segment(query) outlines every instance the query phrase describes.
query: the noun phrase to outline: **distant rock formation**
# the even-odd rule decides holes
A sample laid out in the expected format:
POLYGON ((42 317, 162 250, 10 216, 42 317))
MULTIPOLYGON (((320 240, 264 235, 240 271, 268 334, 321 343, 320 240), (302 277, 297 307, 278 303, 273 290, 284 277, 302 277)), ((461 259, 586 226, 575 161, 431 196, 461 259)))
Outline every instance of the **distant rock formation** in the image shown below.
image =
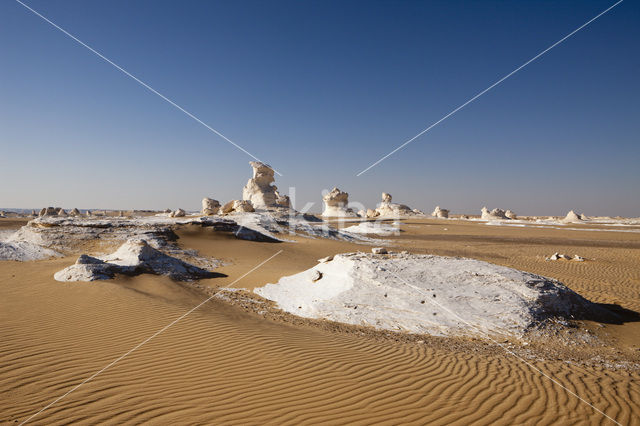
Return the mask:
POLYGON ((449 216, 449 210, 440 208, 440 206, 436 206, 436 207, 432 213, 431 216, 439 218, 448 218, 449 216))
POLYGON ((372 209, 367 209, 365 215, 366 218, 374 218, 378 216, 379 216, 379 214, 376 210, 372 209))
POLYGON ((375 217, 396 217, 409 216, 422 215, 423 213, 416 209, 412 209, 407 206, 402 204, 392 203, 392 197, 390 194, 383 192, 382 195, 382 201, 376 210, 378 215, 375 217))
POLYGON ((497 208, 494 209, 490 211, 485 207, 484 206, 481 210, 481 219, 486 220, 502 220, 509 219, 511 218, 507 217, 506 213, 503 209, 497 208))
POLYGON ((507 210, 505 213, 505 216, 510 219, 517 219, 517 217, 516 213, 511 210, 507 210))
POLYGON ((253 161, 249 163, 253 169, 253 177, 247 183, 243 189, 243 200, 250 201, 253 208, 262 209, 267 209, 277 207, 290 207, 290 202, 289 197, 278 193, 276 186, 271 184, 275 181, 274 174, 274 170, 268 165, 261 162, 253 161))
POLYGON ((186 214, 185 210, 178 208, 177 210, 173 211, 170 213, 170 217, 184 217, 186 214))
POLYGON ((353 210, 347 207, 348 203, 348 193, 342 191, 335 187, 331 191, 323 196, 323 200, 325 207, 322 216, 327 217, 355 217, 358 215, 353 210))
POLYGON ((251 201, 245 200, 232 200, 227 203, 219 209, 220 214, 226 214, 246 212, 254 212, 255 210, 252 205, 251 201))
POLYGON ((572 210, 567 213, 567 215, 561 221, 564 223, 580 223, 584 221, 585 216, 581 214, 577 214, 572 210))
POLYGON ((69 213, 70 216, 79 216, 81 215, 80 211, 76 208, 73 208, 69 213))
POLYGON ((202 212, 201 210, 202 215, 208 215, 206 216, 214 215, 218 214, 219 211, 221 206, 219 201, 214 199, 208 198, 203 198, 202 203, 202 212))

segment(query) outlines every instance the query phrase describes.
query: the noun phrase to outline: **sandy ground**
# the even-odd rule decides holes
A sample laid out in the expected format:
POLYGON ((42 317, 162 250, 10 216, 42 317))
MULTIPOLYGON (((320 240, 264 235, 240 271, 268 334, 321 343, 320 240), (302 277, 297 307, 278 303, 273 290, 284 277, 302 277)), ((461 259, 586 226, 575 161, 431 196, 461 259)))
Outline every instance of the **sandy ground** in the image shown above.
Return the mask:
MULTIPOLYGON (((258 315, 251 309, 214 299, 32 419, 33 424, 103 423, 202 424, 315 424, 426 423, 449 424, 614 424, 593 408, 501 348, 473 342, 449 344, 447 340, 386 338, 357 329, 339 328, 258 315)), ((203 289, 152 275, 90 283, 61 283, 53 280, 53 273, 76 261, 72 257, 32 262, 0 262, 0 423, 18 424, 204 300, 203 289)), ((640 374, 633 366, 640 347, 640 321, 632 311, 640 312, 640 233, 589 231, 592 226, 571 226, 585 231, 497 226, 471 222, 438 220, 406 220, 401 235, 389 237, 392 249, 475 258, 556 278, 592 301, 612 305, 626 317, 622 324, 580 323, 607 344, 588 363, 568 361, 564 356, 529 357, 527 361, 621 424, 640 424, 640 374), (544 261, 556 251, 584 256, 587 262, 544 261)), ((317 259, 333 253, 370 250, 370 246, 320 239, 295 238, 295 243, 261 243, 241 241, 192 226, 178 231, 181 246, 198 249, 201 254, 222 259, 227 263, 216 271, 228 276, 200 281, 201 286, 214 288, 231 285, 239 276, 280 250, 284 252, 255 272, 232 285, 250 289, 314 266, 317 259)), ((0 220, 0 230, 20 226, 21 221, 0 220)), ((573 347, 569 351, 591 353, 589 348, 573 347)))

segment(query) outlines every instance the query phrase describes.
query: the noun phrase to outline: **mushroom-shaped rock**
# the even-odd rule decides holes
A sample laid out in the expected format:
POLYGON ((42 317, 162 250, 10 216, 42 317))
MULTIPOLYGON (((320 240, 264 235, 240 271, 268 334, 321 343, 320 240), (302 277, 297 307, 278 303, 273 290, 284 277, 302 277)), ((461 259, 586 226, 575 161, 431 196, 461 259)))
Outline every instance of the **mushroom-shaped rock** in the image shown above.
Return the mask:
POLYGON ((332 190, 323 196, 323 200, 325 207, 322 216, 329 217, 354 217, 358 215, 351 209, 347 207, 348 203, 348 193, 342 191, 335 186, 332 190))
POLYGON ((264 209, 277 206, 277 187, 271 183, 275 182, 274 175, 274 170, 268 165, 257 161, 253 161, 249 163, 253 169, 253 177, 247 183, 243 189, 243 199, 250 201, 254 208, 264 209))
POLYGON ((436 207, 432 213, 431 216, 439 218, 448 218, 449 216, 449 210, 445 209, 443 209, 439 206, 436 206, 436 207))
POLYGON ((206 216, 218 214, 219 211, 221 206, 219 201, 214 199, 208 198, 203 198, 202 203, 202 215, 208 215, 206 216))
POLYGON ((382 195, 382 202, 385 203, 391 203, 392 199, 392 198, 391 194, 383 192, 382 195))

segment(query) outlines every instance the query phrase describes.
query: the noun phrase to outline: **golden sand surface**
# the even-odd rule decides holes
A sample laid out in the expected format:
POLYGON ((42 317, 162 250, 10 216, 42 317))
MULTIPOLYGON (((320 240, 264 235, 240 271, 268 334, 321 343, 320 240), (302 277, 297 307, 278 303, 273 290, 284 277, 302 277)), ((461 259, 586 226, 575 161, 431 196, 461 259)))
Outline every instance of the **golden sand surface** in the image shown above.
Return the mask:
MULTIPOLYGON (((597 408, 621 424, 640 424, 640 363, 640 322, 634 312, 640 312, 640 233, 613 231, 633 228, 576 225, 582 230, 484 225, 478 222, 446 220, 405 220, 402 235, 386 237, 390 249, 475 258, 556 278, 594 302, 613 305, 625 318, 621 324, 579 323, 605 343, 603 348, 570 347, 568 351, 596 355, 588 362, 571 361, 560 352, 526 358, 527 362, 561 384, 566 390, 500 347, 473 341, 455 345, 453 340, 383 338, 356 328, 345 330, 263 316, 244 306, 213 299, 32 419, 33 424, 265 424, 399 424, 615 424, 593 408, 597 408), (555 251, 588 258, 585 262, 545 261, 555 251)), ((145 275, 88 283, 56 283, 52 274, 74 262, 77 256, 30 262, 0 261, 0 423, 17 425, 203 301, 207 296, 196 286, 156 276, 145 275)), ((192 225, 178 230, 180 245, 226 262, 217 271, 227 276, 199 281, 200 286, 214 288, 226 286, 274 253, 284 252, 233 286, 251 289, 312 267, 320 257, 342 252, 371 250, 369 246, 329 240, 294 237, 295 242, 263 243, 244 241, 192 225)), ((20 226, 0 221, 1 229, 20 226)))

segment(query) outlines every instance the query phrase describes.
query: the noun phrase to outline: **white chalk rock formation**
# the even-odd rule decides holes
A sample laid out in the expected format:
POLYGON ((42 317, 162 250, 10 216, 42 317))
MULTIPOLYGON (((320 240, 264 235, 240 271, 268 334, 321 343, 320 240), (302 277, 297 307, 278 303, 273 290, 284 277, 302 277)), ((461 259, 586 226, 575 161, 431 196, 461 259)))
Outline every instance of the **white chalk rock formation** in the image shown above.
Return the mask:
POLYGON ((218 214, 219 211, 221 206, 219 201, 214 199, 208 198, 203 198, 202 203, 202 212, 201 210, 202 215, 208 215, 206 216, 214 215, 218 214))
POLYGON ((382 201, 379 205, 376 211, 379 217, 393 217, 414 216, 417 214, 423 214, 419 211, 415 211, 409 207, 402 204, 392 203, 392 197, 390 194, 383 192, 382 195, 382 201))
POLYGON ((378 216, 379 216, 379 212, 373 209, 367 209, 365 216, 367 218, 374 218, 378 216))
POLYGON ((173 211, 170 213, 170 217, 184 217, 186 214, 185 210, 178 208, 177 210, 173 211))
POLYGON ((357 217, 357 214, 351 209, 347 207, 348 203, 348 193, 342 191, 335 187, 331 191, 323 196, 324 210, 321 216, 328 217, 357 217))
POLYGON ((159 275, 167 275, 173 279, 184 281, 214 276, 211 272, 185 262, 153 248, 144 240, 137 240, 133 239, 126 242, 110 255, 99 257, 93 257, 82 254, 74 264, 54 274, 54 278, 58 281, 89 281, 109 279, 118 274, 135 275, 143 273, 149 273, 159 275))
POLYGON ((490 211, 485 207, 484 206, 481 210, 481 219, 486 220, 501 220, 510 219, 506 216, 506 212, 502 209, 498 208, 496 208, 490 211))
POLYGON ((62 209, 58 207, 47 207, 42 209, 39 213, 40 218, 41 217, 48 216, 58 216, 60 212, 62 209))
POLYGON ((250 201, 246 200, 232 200, 227 203, 219 209, 219 214, 227 214, 247 212, 254 212, 255 210, 250 201))
POLYGON ((63 217, 67 217, 68 215, 64 209, 60 208, 57 214, 59 216, 63 217))
POLYGON ((290 207, 290 197, 286 195, 280 194, 277 190, 275 191, 276 197, 276 202, 277 206, 288 208, 290 207))
POLYGON ((79 216, 81 215, 80 211, 76 208, 73 208, 69 213, 70 216, 79 216))
POLYGON ((299 274, 281 278, 277 284, 270 284, 253 290, 259 295, 275 302, 283 310, 302 317, 336 321, 349 324, 369 326, 380 329, 422 334, 443 335, 495 335, 520 336, 533 325, 553 317, 571 318, 597 307, 556 280, 477 260, 405 253, 391 253, 383 256, 374 254, 351 253, 338 255, 299 274), (314 282, 310 279, 320 277, 314 282))
POLYGON ((431 216, 439 218, 448 218, 449 216, 449 210, 445 209, 443 209, 439 206, 436 206, 436 207, 432 213, 431 216))
POLYGON ((505 216, 510 219, 517 219, 517 217, 516 213, 511 210, 507 210, 505 213, 505 216))
POLYGON ((250 201, 253 208, 261 209, 265 209, 277 207, 289 207, 290 201, 288 196, 279 194, 276 186, 271 184, 275 181, 274 174, 274 170, 268 165, 261 162, 253 161, 249 163, 253 169, 253 177, 247 183, 243 189, 243 200, 250 201))
POLYGON ((567 215, 561 221, 564 223, 579 223, 583 222, 583 218, 581 218, 585 215, 579 215, 577 214, 572 210, 567 213, 567 215))

